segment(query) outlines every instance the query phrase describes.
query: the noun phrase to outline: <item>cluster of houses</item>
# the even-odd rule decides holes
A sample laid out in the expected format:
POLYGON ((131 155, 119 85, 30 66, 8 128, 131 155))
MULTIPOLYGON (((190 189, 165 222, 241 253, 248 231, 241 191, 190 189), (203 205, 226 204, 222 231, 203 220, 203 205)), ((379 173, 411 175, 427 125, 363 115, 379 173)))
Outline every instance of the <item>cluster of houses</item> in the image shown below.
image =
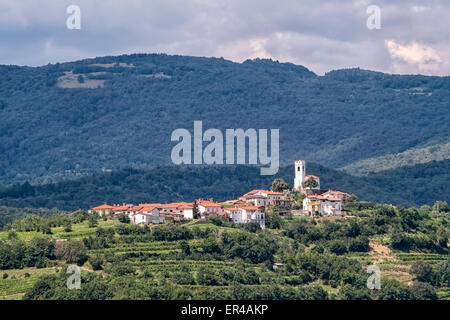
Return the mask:
MULTIPOLYGON (((159 203, 144 203, 137 205, 130 204, 110 205, 105 204, 91 208, 89 212, 95 212, 100 215, 115 216, 126 214, 134 224, 163 224, 169 216, 175 220, 184 219, 205 218, 212 215, 222 216, 236 223, 245 223, 254 222, 259 224, 261 228, 265 228, 265 211, 266 207, 285 203, 293 200, 288 195, 293 191, 287 190, 281 192, 259 189, 254 189, 235 200, 230 200, 223 202, 216 202, 212 199, 207 200, 199 199, 194 202, 178 202, 165 204, 159 203)), ((338 216, 342 215, 343 203, 351 194, 332 190, 321 190, 319 177, 312 175, 305 175, 305 160, 296 160, 295 165, 294 191, 302 192, 304 197, 301 214, 306 215, 338 216), (315 183, 304 184, 308 179, 313 179, 315 183)))

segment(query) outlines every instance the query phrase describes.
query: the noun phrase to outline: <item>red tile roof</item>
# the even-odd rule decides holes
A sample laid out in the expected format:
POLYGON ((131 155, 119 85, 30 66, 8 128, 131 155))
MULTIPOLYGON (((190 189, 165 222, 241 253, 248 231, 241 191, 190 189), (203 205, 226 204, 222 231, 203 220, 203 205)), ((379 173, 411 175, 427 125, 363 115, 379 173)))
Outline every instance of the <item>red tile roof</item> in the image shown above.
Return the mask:
POLYGON ((333 197, 326 197, 322 195, 307 195, 306 197, 309 199, 321 200, 330 201, 342 201, 342 199, 333 197))
POLYGON ((328 193, 334 194, 337 195, 342 195, 350 197, 351 195, 347 193, 339 191, 331 190, 331 189, 323 193, 322 194, 322 195, 328 193))
POLYGON ((252 210, 250 211, 256 210, 260 210, 261 206, 244 206, 246 207, 241 207, 241 209, 246 210, 252 210))
POLYGON ((112 209, 115 207, 105 204, 92 208, 92 210, 101 210, 108 209, 112 209))
POLYGON ((239 208, 224 208, 224 210, 233 211, 240 211, 243 209, 239 208))
POLYGON ((268 194, 269 195, 278 195, 283 196, 284 194, 280 192, 275 192, 270 190, 258 189, 254 189, 244 195, 244 196, 248 196, 253 195, 259 192, 268 194))
POLYGON ((306 177, 315 179, 319 179, 319 177, 314 175, 306 175, 306 177))
POLYGON ((124 211, 128 210, 129 207, 127 205, 124 205, 120 206, 115 206, 113 207, 113 211, 124 211))
POLYGON ((221 205, 220 204, 209 201, 202 200, 198 202, 198 204, 204 207, 221 207, 221 205))

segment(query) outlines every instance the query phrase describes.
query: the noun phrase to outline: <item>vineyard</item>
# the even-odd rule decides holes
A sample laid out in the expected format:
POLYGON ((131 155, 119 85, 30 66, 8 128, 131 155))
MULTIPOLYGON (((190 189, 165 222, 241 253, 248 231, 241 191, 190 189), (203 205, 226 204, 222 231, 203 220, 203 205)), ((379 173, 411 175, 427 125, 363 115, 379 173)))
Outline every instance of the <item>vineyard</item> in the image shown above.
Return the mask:
POLYGON ((276 223, 263 230, 253 230, 248 226, 239 226, 219 219, 185 222, 177 222, 173 225, 139 227, 114 220, 104 220, 84 212, 74 216, 62 214, 46 218, 31 216, 9 225, 6 231, 0 233, 0 264, 2 277, 0 281, 0 299, 269 299, 449 299, 448 213, 431 211, 423 215, 420 209, 394 209, 378 205, 373 209, 357 209, 343 219, 271 217, 276 223), (66 287, 68 265, 78 265, 81 271, 81 290, 71 290, 66 287), (373 265, 380 269, 382 285, 380 290, 369 290, 366 285, 368 277, 367 267, 373 265))

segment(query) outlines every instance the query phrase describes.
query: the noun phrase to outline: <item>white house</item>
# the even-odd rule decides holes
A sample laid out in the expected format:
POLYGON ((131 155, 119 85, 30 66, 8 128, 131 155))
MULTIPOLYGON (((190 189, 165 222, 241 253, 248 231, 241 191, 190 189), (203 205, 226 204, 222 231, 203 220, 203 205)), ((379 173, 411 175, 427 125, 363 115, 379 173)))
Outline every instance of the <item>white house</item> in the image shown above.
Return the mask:
POLYGON ((322 200, 322 215, 331 216, 340 216, 342 213, 342 199, 329 197, 322 200))
POLYGON ((183 214, 183 217, 186 219, 193 219, 193 204, 185 204, 187 205, 182 205, 179 207, 183 214))
POLYGON ((225 208, 224 210, 229 213, 229 215, 231 219, 234 223, 244 223, 243 217, 242 214, 242 209, 240 208, 225 208))
POLYGON ((160 215, 160 212, 158 208, 154 206, 135 206, 131 208, 130 218, 134 225, 135 224, 162 224, 166 221, 165 220, 164 216, 160 215))
POLYGON ((199 212, 202 217, 222 211, 222 206, 219 204, 212 201, 200 200, 198 202, 198 208, 199 212))
POLYGON ((322 192, 322 196, 326 197, 339 198, 342 200, 344 200, 350 197, 351 197, 351 195, 347 193, 333 190, 329 190, 323 193, 322 192))
POLYGON ((253 222, 258 223, 262 229, 266 228, 265 227, 265 216, 264 212, 261 211, 261 207, 259 206, 249 206, 245 207, 242 207, 242 215, 244 223, 253 222))
POLYGON ((243 223, 254 222, 259 224, 262 229, 265 228, 265 214, 261 210, 261 206, 245 206, 247 207, 233 208, 225 208, 224 211, 230 214, 228 215, 234 223, 243 223))
POLYGON ((239 200, 247 202, 251 202, 256 206, 262 206, 273 205, 274 202, 278 200, 282 200, 286 197, 285 196, 284 194, 280 192, 276 192, 268 190, 266 190, 256 189, 249 192, 242 196, 239 200))
POLYGON ((306 195, 303 201, 303 210, 308 212, 311 215, 334 216, 342 214, 342 199, 333 197, 325 197, 321 195, 306 195))

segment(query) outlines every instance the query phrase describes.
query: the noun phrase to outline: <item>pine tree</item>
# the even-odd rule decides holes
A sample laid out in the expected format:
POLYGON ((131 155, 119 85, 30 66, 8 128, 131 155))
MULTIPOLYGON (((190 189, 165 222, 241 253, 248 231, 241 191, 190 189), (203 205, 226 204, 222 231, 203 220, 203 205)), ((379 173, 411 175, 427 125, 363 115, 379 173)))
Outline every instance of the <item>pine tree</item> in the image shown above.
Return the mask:
POLYGON ((193 218, 195 219, 199 219, 200 217, 200 213, 198 208, 198 204, 196 200, 194 201, 193 210, 193 218))

